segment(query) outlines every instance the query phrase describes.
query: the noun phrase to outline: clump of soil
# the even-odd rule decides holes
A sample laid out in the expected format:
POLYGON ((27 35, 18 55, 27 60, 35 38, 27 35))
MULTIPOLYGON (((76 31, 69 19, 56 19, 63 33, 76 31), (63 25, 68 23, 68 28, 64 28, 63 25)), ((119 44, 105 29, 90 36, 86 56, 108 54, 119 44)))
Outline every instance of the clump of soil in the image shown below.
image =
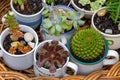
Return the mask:
POLYGON ((20 6, 18 5, 20 4, 13 4, 13 6, 15 9, 17 11, 22 14, 28 15, 37 13, 38 12, 42 9, 42 0, 26 0, 27 3, 25 4, 24 9, 25 10, 21 10, 20 6))
POLYGON ((108 13, 105 14, 107 15, 101 16, 101 17, 96 14, 93 21, 94 21, 94 24, 98 30, 99 29, 101 32, 105 33, 106 29, 108 29, 112 30, 112 34, 119 34, 120 32, 120 30, 118 28, 118 23, 113 23, 115 22, 111 19, 109 17, 110 14, 108 13))

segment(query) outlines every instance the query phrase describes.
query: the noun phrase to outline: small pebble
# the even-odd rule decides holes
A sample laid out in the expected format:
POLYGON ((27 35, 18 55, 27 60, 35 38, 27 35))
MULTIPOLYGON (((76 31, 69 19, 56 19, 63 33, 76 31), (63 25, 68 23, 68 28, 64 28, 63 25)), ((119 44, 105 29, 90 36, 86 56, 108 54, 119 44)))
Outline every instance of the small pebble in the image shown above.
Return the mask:
POLYGON ((120 22, 118 25, 118 29, 120 30, 120 22))
POLYGON ((28 32, 29 33, 25 33, 24 36, 24 38, 26 42, 31 42, 34 38, 33 34, 32 34, 28 32))
POLYGON ((13 47, 17 48, 19 43, 20 42, 16 41, 11 43, 11 47, 13 47))
POLYGON ((24 45, 28 44, 23 40, 21 40, 20 43, 22 43, 24 45))
POLYGON ((101 10, 96 14, 99 16, 104 16, 106 14, 106 10, 104 9, 102 10, 101 10))
POLYGON ((30 42, 28 42, 28 45, 32 48, 34 48, 35 44, 36 43, 30 42))
POLYGON ((106 28, 105 33, 112 34, 112 30, 111 29, 107 29, 106 28))

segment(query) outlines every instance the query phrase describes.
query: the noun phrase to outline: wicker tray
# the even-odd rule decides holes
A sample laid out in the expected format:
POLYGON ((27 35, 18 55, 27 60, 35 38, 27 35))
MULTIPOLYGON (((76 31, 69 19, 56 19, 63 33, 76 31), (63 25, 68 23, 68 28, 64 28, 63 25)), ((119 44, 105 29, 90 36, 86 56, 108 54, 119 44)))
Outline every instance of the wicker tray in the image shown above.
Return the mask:
MULTIPOLYGON (((120 80, 120 61, 113 66, 104 66, 102 70, 98 71, 96 71, 86 76, 80 75, 74 75, 68 76, 61 78, 56 78, 48 76, 42 76, 36 77, 34 74, 33 67, 30 68, 26 70, 20 71, 16 71, 11 69, 4 64, 4 61, 1 57, 0 59, 0 80, 120 80)), ((0 34, 5 28, 6 27, 2 24, 1 20, 2 16, 8 12, 9 10, 10 12, 10 0, 0 0, 0 34)), ((69 70, 67 70, 70 75, 71 73, 71 71, 69 70)), ((119 49, 115 51, 119 51, 117 52, 120 53, 120 49, 119 49)), ((37 32, 39 37, 40 37, 40 36, 39 32, 37 32)))

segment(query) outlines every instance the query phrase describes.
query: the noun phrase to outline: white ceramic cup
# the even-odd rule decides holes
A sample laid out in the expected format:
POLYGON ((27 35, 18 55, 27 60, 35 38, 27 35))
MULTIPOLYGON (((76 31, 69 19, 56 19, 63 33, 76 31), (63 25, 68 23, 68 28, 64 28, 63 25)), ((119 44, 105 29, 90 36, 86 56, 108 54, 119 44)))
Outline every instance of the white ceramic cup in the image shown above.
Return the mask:
POLYGON ((20 30, 25 32, 29 32, 33 34, 35 38, 35 47, 29 52, 25 54, 21 55, 16 55, 8 53, 3 47, 3 42, 5 38, 9 33, 9 28, 7 28, 1 33, 0 40, 0 49, 1 47, 0 53, 0 57, 3 57, 5 64, 9 67, 15 70, 23 70, 28 68, 32 66, 33 64, 33 53, 36 47, 37 47, 38 41, 38 37, 35 31, 31 28, 27 26, 23 25, 18 25, 20 26, 20 30))
MULTIPOLYGON (((41 14, 44 9, 44 7, 38 12, 34 14, 28 15, 22 14, 16 11, 13 6, 13 0, 11 0, 10 5, 13 12, 15 16, 15 18, 19 23, 20 24, 26 25, 32 27, 34 29, 36 29, 39 24, 41 24, 41 16, 42 18, 41 14)), ((44 2, 45 2, 45 0, 41 0, 44 2)))
POLYGON ((118 60, 119 62, 119 56, 117 52, 113 50, 109 50, 107 56, 105 57, 110 56, 116 57, 113 59, 105 59, 102 61, 96 64, 82 64, 77 62, 73 60, 72 61, 78 65, 78 70, 77 74, 87 75, 90 74, 90 73, 95 71, 98 70, 102 69, 103 66, 108 65, 112 65, 116 63, 118 60))
POLYGON ((108 40, 109 44, 109 48, 112 49, 119 49, 120 47, 119 43, 120 45, 120 34, 114 34, 116 35, 110 34, 109 34, 102 32, 98 29, 96 27, 94 23, 94 16, 100 11, 106 9, 106 7, 103 7, 101 8, 95 12, 92 16, 91 21, 91 27, 97 31, 102 35, 103 35, 106 40, 108 40))
MULTIPOLYGON (((36 61, 36 55, 39 49, 47 42, 51 43, 50 42, 53 40, 46 40, 42 42, 41 42, 36 49, 34 53, 34 71, 36 76, 48 76, 61 77, 69 75, 65 73, 67 72, 66 71, 67 67, 71 68, 74 72, 74 75, 77 73, 78 69, 77 65, 69 61, 69 57, 68 56, 66 62, 62 68, 58 68, 55 73, 50 73, 49 69, 47 69, 43 67, 39 68, 36 63, 37 59, 36 61)), ((66 50, 69 52, 65 45, 61 42, 59 40, 59 45, 60 45, 66 50)))
POLYGON ((75 57, 74 57, 70 48, 70 41, 72 40, 69 40, 67 46, 71 53, 70 54, 71 59, 74 63, 78 65, 78 70, 77 74, 87 75, 90 74, 90 73, 95 71, 98 70, 103 69, 101 68, 105 65, 113 65, 117 62, 119 61, 119 55, 117 51, 113 50, 108 50, 108 45, 106 39, 105 42, 105 50, 103 54, 104 54, 100 59, 94 62, 83 62, 79 60, 75 57), (112 59, 106 59, 106 57, 107 57, 110 56, 115 57, 112 59))

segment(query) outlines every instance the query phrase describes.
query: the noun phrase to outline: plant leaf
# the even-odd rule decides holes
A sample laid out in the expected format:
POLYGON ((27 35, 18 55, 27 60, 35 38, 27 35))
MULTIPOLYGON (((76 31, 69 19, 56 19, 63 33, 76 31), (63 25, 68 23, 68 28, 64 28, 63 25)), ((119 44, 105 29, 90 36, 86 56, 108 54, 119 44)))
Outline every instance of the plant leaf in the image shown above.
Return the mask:
POLYGON ((47 29, 51 27, 52 25, 52 21, 51 23, 50 19, 44 19, 43 23, 43 27, 47 29))
POLYGON ((25 0, 17 0, 19 5, 22 5, 24 1, 25 0))
POLYGON ((14 0, 14 3, 17 4, 17 0, 14 0))
POLYGON ((56 30, 55 31, 55 26, 52 26, 49 31, 50 34, 54 34, 56 30))
POLYGON ((79 10, 76 15, 76 17, 79 17, 76 19, 80 19, 84 17, 84 13, 83 12, 79 12, 79 10))
POLYGON ((74 28, 77 29, 78 28, 77 23, 75 20, 73 23, 74 28))
POLYGON ((81 6, 85 6, 85 5, 90 3, 90 0, 81 0, 77 1, 81 4, 83 5, 81 6))
POLYGON ((60 32, 62 32, 62 27, 61 26, 57 24, 58 25, 54 25, 56 26, 56 30, 60 32))
POLYGON ((68 11, 66 14, 66 16, 70 19, 75 20, 76 16, 75 18, 76 12, 72 11, 68 11))
POLYGON ((56 31, 55 30, 55 35, 58 36, 60 35, 60 32, 56 31))
POLYGON ((76 21, 78 22, 79 26, 80 26, 84 25, 85 21, 81 20, 76 21))
POLYGON ((103 6, 101 5, 100 4, 100 3, 96 1, 94 2, 92 2, 90 3, 91 7, 92 12, 93 11, 97 10, 103 6))

